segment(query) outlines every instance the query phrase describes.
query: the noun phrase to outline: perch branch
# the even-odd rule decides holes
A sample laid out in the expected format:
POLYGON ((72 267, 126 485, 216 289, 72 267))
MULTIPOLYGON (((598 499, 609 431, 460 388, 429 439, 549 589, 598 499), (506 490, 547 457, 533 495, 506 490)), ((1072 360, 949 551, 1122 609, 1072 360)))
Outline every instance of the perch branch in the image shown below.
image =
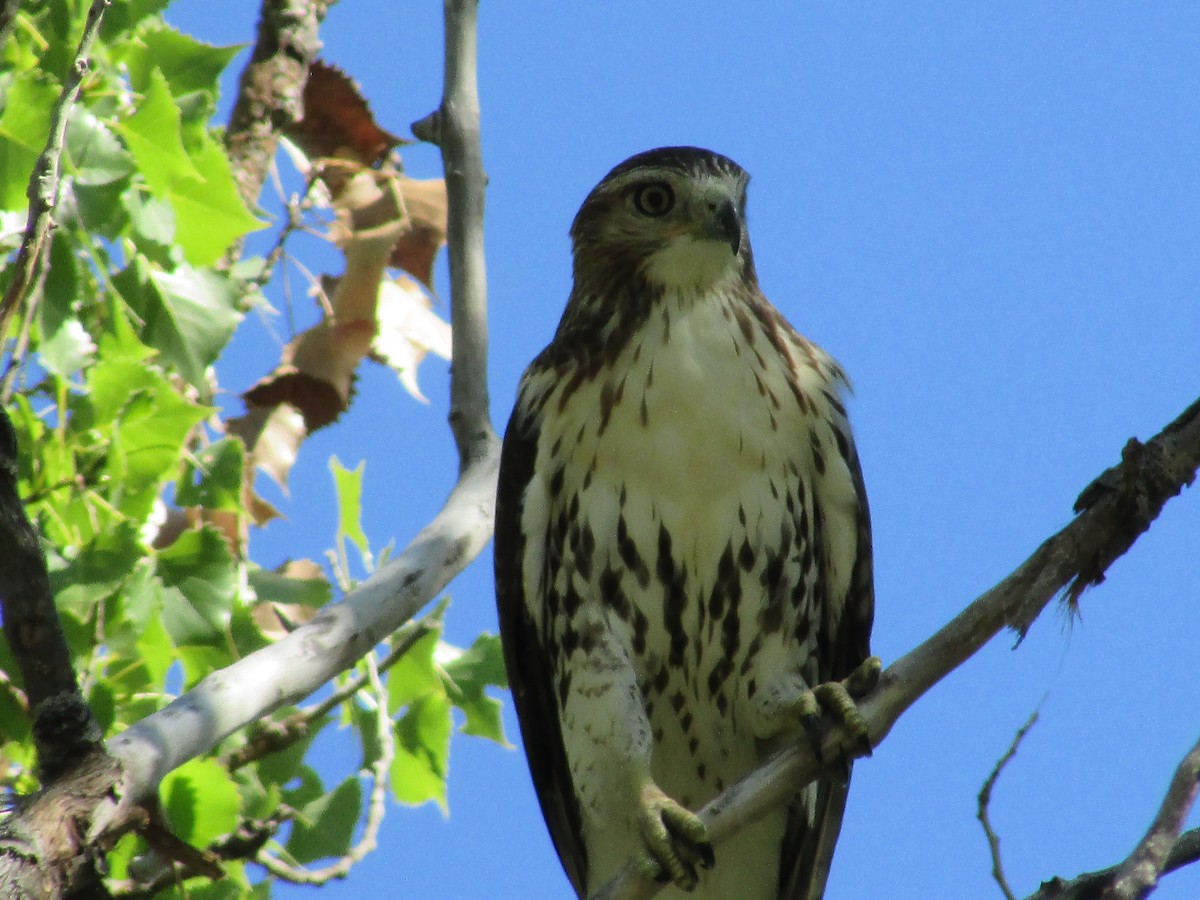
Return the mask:
MULTIPOLYGON (((1088 584, 1099 582, 1108 566, 1149 527, 1167 501, 1192 482, 1200 465, 1200 398, 1145 445, 1131 439, 1122 453, 1122 461, 1088 486, 1080 498, 1080 512, 1068 525, 1048 539, 1008 577, 979 597, 938 632, 883 671, 876 691, 859 705, 874 747, 884 740, 901 714, 939 681, 976 652, 1006 626, 1024 634, 1051 600, 1065 591, 1070 598, 1088 584)), ((792 797, 821 773, 809 744, 801 743, 783 751, 710 802, 698 813, 716 844, 792 797)), ((643 879, 631 862, 593 896, 593 900, 645 900, 663 887, 643 879)), ((831 728, 823 743, 822 756, 828 758, 849 744, 849 737, 841 726, 831 728)))

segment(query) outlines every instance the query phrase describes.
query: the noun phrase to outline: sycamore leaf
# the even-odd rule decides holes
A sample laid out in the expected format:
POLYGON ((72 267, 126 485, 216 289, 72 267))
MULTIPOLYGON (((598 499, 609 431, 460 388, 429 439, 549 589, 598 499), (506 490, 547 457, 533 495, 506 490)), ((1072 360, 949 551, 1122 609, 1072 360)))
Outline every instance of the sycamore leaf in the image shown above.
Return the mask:
POLYGON ((123 45, 128 51, 125 60, 134 90, 145 92, 156 68, 163 75, 173 96, 178 97, 198 90, 215 96, 221 73, 241 48, 237 45, 220 47, 201 42, 165 24, 158 23, 141 31, 137 42, 128 42, 123 45))
POLYGON ((255 466, 271 478, 282 489, 286 491, 288 476, 297 458, 299 445, 307 434, 303 415, 293 406, 286 402, 281 402, 276 405, 259 405, 249 402, 246 414, 227 421, 227 433, 240 437, 246 446, 255 466))
POLYGON ((97 347, 78 319, 71 318, 65 321, 49 339, 42 342, 38 350, 40 362, 50 371, 62 378, 67 378, 86 367, 94 358, 97 347))
POLYGON ((334 479, 339 512, 338 523, 338 540, 348 539, 356 545, 369 568, 370 558, 369 543, 361 524, 363 475, 365 468, 365 461, 361 461, 355 469, 351 470, 344 467, 336 455, 330 458, 329 467, 334 479))
POLYGON ((172 98, 165 77, 157 70, 153 70, 146 81, 142 102, 131 116, 116 125, 148 186, 159 197, 168 197, 176 183, 183 179, 201 180, 201 175, 184 148, 181 132, 179 111, 172 98))
POLYGON ((444 359, 450 359, 452 346, 451 326, 432 312, 429 298, 410 278, 386 279, 380 286, 378 309, 378 332, 372 344, 375 355, 397 373, 403 386, 414 398, 422 402, 428 402, 421 392, 417 382, 417 368, 428 352, 432 352, 444 359))
POLYGON ((3 99, 4 107, 0 117, 0 170, 7 174, 0 182, 0 208, 8 210, 24 210, 28 204, 26 193, 29 176, 38 157, 44 148, 49 126, 51 109, 60 92, 60 88, 48 80, 37 69, 14 75, 5 86, 3 99))
POLYGON ((214 528, 206 527, 184 533, 170 546, 156 553, 156 570, 165 587, 164 598, 163 623, 176 645, 209 643, 225 631, 238 598, 238 576, 235 561, 222 534, 214 528))
POLYGON ((238 192, 227 156, 221 146, 206 133, 200 145, 192 150, 191 157, 198 174, 197 178, 182 179, 175 183, 170 198, 176 213, 176 239, 183 248, 188 261, 197 266, 207 266, 216 261, 235 240, 250 232, 263 228, 264 224, 248 211, 238 192))
POLYGON ((160 789, 162 808, 175 835, 194 846, 205 847, 216 838, 234 831, 238 825, 240 802, 237 787, 228 771, 213 758, 191 760, 165 776, 160 789))
POLYGON ((446 812, 446 780, 448 773, 449 746, 452 729, 451 701, 443 694, 428 694, 410 704, 409 709, 396 725, 395 755, 391 769, 391 786, 396 800, 407 805, 420 805, 433 799, 446 812))
POLYGON ((333 791, 299 808, 300 816, 296 821, 286 845, 287 852, 299 863, 309 863, 321 858, 344 855, 349 848, 361 809, 361 787, 356 777, 349 777, 333 791))
POLYGON ((138 253, 129 265, 112 279, 113 285, 141 322, 140 338, 161 352, 163 361, 172 366, 192 384, 206 390, 206 371, 229 340, 242 315, 238 308, 239 291, 226 274, 181 264, 172 272, 164 272, 138 253))
POLYGON ((381 161, 392 148, 402 143, 401 139, 381 128, 376 122, 365 99, 354 82, 343 71, 317 59, 311 65, 303 96, 304 117, 288 128, 288 133, 310 158, 325 157, 351 158, 367 165, 374 165, 381 161))
POLYGON ((437 252, 445 245, 448 226, 448 203, 444 179, 417 180, 397 175, 395 179, 395 188, 401 199, 406 227, 392 249, 389 266, 406 271, 423 283, 428 289, 433 290, 433 267, 437 252))

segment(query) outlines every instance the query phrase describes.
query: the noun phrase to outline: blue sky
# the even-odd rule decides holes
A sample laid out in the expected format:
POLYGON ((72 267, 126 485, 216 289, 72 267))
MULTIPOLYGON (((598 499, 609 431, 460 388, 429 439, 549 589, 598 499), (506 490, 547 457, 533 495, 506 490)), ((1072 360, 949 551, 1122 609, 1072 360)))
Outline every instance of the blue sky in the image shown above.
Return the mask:
MULTIPOLYGON (((583 196, 610 167, 632 153, 662 144, 695 143, 729 154, 751 172, 750 228, 763 288, 794 324, 841 360, 857 386, 851 409, 874 515, 878 605, 873 647, 886 664, 914 646, 1070 519, 1073 499, 1134 434, 1147 439, 1195 398, 1200 380, 1200 120, 1199 7, 1191 3, 789 4, 484 2, 480 39, 484 153, 490 180, 486 229, 491 311, 493 421, 504 427, 522 368, 551 336, 569 289, 568 224, 583 196)), ((1195 676, 1200 655, 1200 500, 1194 489, 1169 506, 1158 523, 1084 600, 1082 622, 1048 612, 1019 649, 1002 636, 924 698, 857 772, 828 898, 998 898, 974 808, 976 791, 1023 721, 1040 704, 1042 718, 997 786, 992 813, 1011 884, 1022 897, 1051 875, 1070 876, 1122 860, 1146 829, 1176 764, 1200 732, 1195 676)), ((375 853, 324 897, 562 897, 569 892, 541 823, 521 752, 462 737, 452 745, 449 819, 433 808, 392 810, 375 853)), ((331 453, 350 466, 366 459, 366 530, 375 542, 404 544, 438 508, 455 477, 443 364, 428 362, 420 375, 430 406, 417 405, 382 368, 364 370, 355 406, 342 422, 305 443, 282 521, 253 537, 253 553, 264 564, 321 553, 333 538, 331 453)), ((401 134, 441 97, 441 4, 339 3, 323 25, 324 55, 361 82, 383 126, 401 134)), ((495 625, 490 550, 450 587, 449 638, 463 644, 495 625)), ((253 39, 254 4, 176 0, 167 18, 202 39, 225 44, 253 39)), ((224 388, 241 392, 265 372, 278 346, 252 318, 219 373, 224 388)), ((1155 897, 1171 900, 1200 896, 1200 869, 1167 877, 1155 897)), ((322 765, 342 773, 358 759, 351 740, 322 742, 322 765)), ((404 159, 418 178, 441 174, 434 151, 410 147, 404 159)), ((317 255, 308 264, 337 272, 336 258, 317 255)), ((312 313, 302 295, 295 305, 302 325, 312 313)))

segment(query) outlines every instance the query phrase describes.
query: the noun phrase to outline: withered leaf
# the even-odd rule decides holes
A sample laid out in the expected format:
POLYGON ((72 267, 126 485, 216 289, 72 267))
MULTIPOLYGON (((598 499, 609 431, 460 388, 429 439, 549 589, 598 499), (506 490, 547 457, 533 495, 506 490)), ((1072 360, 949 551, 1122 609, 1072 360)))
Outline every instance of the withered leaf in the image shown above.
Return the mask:
POLYGON ((352 79, 336 66, 317 60, 311 65, 303 96, 304 106, 303 118, 288 128, 288 133, 310 158, 333 157, 354 159, 366 165, 376 165, 395 147, 406 142, 381 128, 375 120, 367 102, 352 79))

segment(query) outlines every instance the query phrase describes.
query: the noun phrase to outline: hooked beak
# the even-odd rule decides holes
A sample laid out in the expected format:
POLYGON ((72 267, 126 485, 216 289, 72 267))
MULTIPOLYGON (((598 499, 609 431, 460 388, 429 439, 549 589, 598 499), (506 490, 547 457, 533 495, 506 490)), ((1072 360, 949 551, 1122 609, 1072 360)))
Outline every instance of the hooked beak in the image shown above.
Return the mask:
POLYGON ((698 237, 703 239, 721 241, 729 244, 734 255, 738 254, 742 239, 742 226, 736 208, 732 200, 727 198, 708 202, 704 218, 698 230, 698 237))

